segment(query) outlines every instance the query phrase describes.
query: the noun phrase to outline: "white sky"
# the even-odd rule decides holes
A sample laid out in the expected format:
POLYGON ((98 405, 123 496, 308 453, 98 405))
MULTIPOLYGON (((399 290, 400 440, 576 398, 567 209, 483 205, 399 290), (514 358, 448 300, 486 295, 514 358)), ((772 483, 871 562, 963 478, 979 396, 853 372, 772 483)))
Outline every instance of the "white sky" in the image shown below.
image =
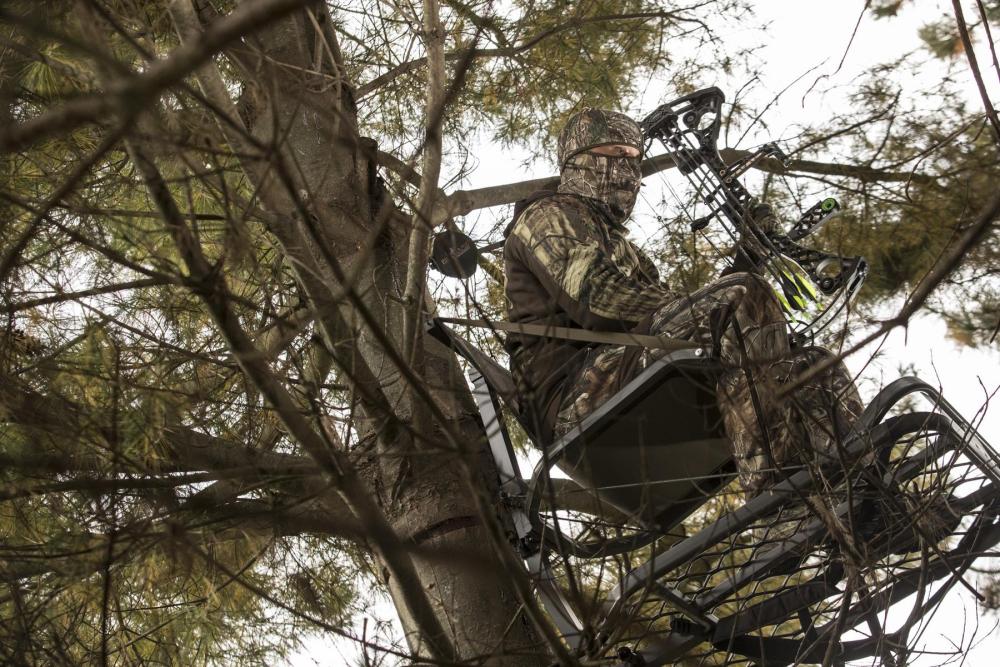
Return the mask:
MULTIPOLYGON (((761 80, 749 94, 756 103, 763 104, 814 66, 818 68, 790 87, 766 115, 772 135, 750 137, 741 147, 796 134, 793 125, 821 120, 841 107, 845 90, 874 63, 892 60, 907 51, 918 49, 917 31, 920 26, 951 10, 951 2, 923 0, 910 4, 893 20, 875 21, 865 16, 840 71, 836 70, 864 4, 863 0, 762 0, 757 3, 758 22, 726 28, 723 36, 727 43, 748 45, 767 42, 754 52, 761 62, 761 80), (803 95, 820 75, 826 75, 815 90, 830 89, 824 95, 811 94, 803 105, 803 95), (763 35, 754 25, 769 24, 763 35)), ((946 337, 944 323, 931 316, 917 318, 906 330, 896 330, 883 345, 880 357, 863 371, 862 392, 867 396, 899 376, 898 367, 912 364, 920 376, 943 389, 946 397, 968 418, 980 412, 988 394, 1000 386, 1000 354, 996 345, 979 349, 961 348, 946 337)), ((974 602, 967 593, 955 591, 951 594, 923 636, 926 651, 952 651, 954 644, 968 646, 975 626, 978 644, 964 657, 964 664, 970 667, 996 666, 1000 652, 1000 635, 993 615, 978 618, 974 602)), ((552 174, 552 162, 540 159, 524 167, 529 152, 498 148, 485 139, 475 155, 480 165, 460 186, 464 188, 482 187, 552 174)), ((311 639, 286 664, 295 666, 347 664, 358 655, 349 642, 315 639, 311 639)), ((935 81, 948 65, 931 61, 918 72, 904 74, 906 85, 915 91, 935 81)), ((659 82, 652 81, 642 99, 629 106, 637 115, 674 95, 659 82)), ((1000 446, 1000 406, 986 412, 979 431, 995 446, 1000 446)), ((963 59, 953 65, 957 81, 964 81, 972 110, 982 106, 963 59)), ((988 50, 976 49, 993 99, 1000 99, 1000 85, 990 69, 988 50)), ((465 223, 473 237, 486 231, 501 212, 489 212, 465 223)), ((393 615, 391 604, 373 605, 370 618, 388 619, 393 615)), ((847 365, 857 372, 868 359, 873 348, 849 359, 847 365)), ((704 86, 718 85, 729 93, 742 83, 721 79, 703 81, 704 86)), ((916 665, 941 665, 943 656, 929 654, 915 660, 916 665)), ((356 629, 360 631, 362 619, 356 619, 356 629)))

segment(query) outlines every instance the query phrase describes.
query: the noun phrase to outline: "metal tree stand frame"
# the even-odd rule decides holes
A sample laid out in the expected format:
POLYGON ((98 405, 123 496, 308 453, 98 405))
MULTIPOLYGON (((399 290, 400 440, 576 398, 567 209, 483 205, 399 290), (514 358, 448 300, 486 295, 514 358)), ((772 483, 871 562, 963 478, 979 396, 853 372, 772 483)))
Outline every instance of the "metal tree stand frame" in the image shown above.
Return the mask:
POLYGON ((735 470, 714 399, 715 362, 694 351, 675 352, 656 362, 574 430, 554 443, 532 442, 543 455, 530 477, 522 476, 502 414, 517 400, 508 371, 438 321, 429 331, 467 359, 482 422, 501 477, 502 499, 512 520, 512 539, 534 581, 538 598, 566 643, 582 657, 623 665, 663 665, 683 659, 708 664, 837 664, 872 656, 889 665, 905 662, 911 633, 955 584, 967 585, 962 573, 1000 541, 1000 456, 931 385, 912 377, 896 380, 877 395, 841 446, 839 460, 798 467, 770 490, 745 502, 735 483, 735 470), (919 396, 928 403, 927 411, 903 409, 919 396))

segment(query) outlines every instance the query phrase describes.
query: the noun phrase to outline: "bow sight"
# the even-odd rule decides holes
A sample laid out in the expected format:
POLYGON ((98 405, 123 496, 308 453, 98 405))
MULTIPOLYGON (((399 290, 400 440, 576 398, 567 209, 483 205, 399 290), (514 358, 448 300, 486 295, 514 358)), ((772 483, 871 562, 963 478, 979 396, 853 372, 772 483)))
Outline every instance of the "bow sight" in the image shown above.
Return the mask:
POLYGON ((659 106, 640 123, 649 148, 654 140, 659 140, 670 153, 680 173, 695 190, 698 205, 707 206, 707 213, 691 220, 691 231, 700 231, 716 221, 734 242, 740 264, 752 266, 768 278, 782 303, 796 344, 809 344, 841 314, 845 313, 867 275, 867 262, 861 257, 841 257, 801 246, 795 242, 809 235, 838 213, 840 208, 835 199, 827 198, 808 209, 786 234, 760 225, 766 211, 737 178, 764 158, 775 158, 784 164, 786 157, 774 143, 765 144, 756 151, 728 165, 723 162, 717 147, 724 94, 720 89, 712 87, 689 94, 659 106))

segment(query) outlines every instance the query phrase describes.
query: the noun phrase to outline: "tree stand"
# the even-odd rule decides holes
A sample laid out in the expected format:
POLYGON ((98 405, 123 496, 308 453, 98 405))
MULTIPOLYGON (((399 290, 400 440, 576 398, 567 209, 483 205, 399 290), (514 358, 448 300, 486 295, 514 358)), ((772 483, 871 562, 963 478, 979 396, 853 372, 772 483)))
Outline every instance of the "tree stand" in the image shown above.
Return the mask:
POLYGON ((543 455, 528 479, 522 476, 503 416, 517 412, 517 396, 508 371, 437 320, 429 331, 466 359, 482 422, 501 477, 502 501, 515 527, 511 539, 534 581, 538 598, 567 645, 583 658, 609 660, 619 665, 662 665, 670 663, 787 665, 801 663, 838 664, 875 655, 888 665, 904 664, 911 634, 957 582, 973 562, 1000 541, 1000 457, 933 387, 912 376, 895 381, 877 395, 842 444, 840 459, 790 470, 783 481, 746 503, 739 491, 713 388, 719 367, 698 350, 680 350, 658 360, 570 433, 552 443, 531 441, 543 455), (905 409, 918 396, 929 402, 926 412, 905 409))

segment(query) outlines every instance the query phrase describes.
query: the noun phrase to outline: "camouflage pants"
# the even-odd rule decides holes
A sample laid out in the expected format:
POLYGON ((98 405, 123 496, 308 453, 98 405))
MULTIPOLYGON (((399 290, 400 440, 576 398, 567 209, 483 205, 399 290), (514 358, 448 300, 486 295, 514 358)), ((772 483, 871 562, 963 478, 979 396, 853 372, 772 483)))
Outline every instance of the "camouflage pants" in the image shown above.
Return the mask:
MULTIPOLYGON (((816 377, 788 397, 778 400, 777 394, 781 386, 830 354, 821 348, 790 349, 784 317, 772 289, 759 276, 735 272, 683 298, 667 303, 653 315, 650 333, 696 341, 715 351, 724 368, 716 390, 726 433, 731 442, 742 488, 750 497, 804 464, 837 456, 836 445, 862 411, 861 399, 843 363, 816 377)), ((665 351, 645 349, 629 361, 625 346, 604 346, 593 349, 572 383, 560 407, 555 426, 556 437, 569 431, 665 351)))

